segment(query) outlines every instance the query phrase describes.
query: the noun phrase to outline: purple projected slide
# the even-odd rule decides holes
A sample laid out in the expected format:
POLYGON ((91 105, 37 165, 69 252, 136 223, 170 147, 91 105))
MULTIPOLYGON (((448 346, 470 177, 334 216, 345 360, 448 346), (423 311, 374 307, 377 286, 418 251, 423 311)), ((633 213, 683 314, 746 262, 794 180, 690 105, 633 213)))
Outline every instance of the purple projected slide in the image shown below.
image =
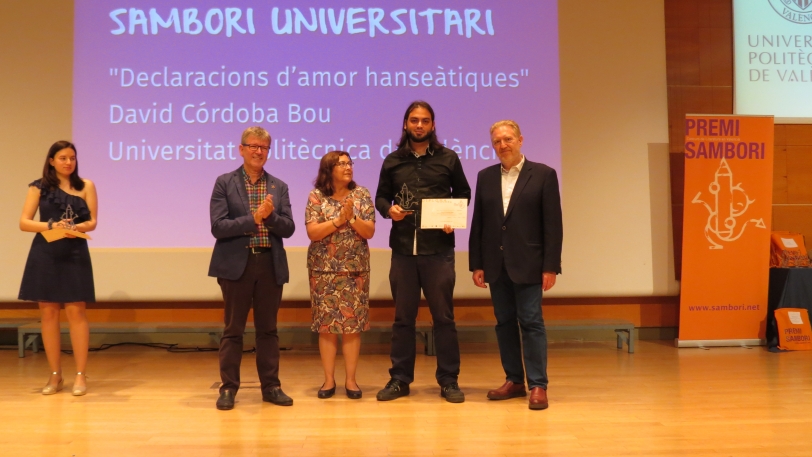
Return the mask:
MULTIPOLYGON (((265 1, 254 0, 153 2, 138 0, 121 3, 75 0, 73 140, 78 146, 81 175, 96 182, 99 194, 99 228, 93 234, 93 247, 211 247, 209 201, 215 178, 242 165, 238 149, 242 130, 256 124, 268 129, 273 139, 266 170, 288 183, 296 232, 286 246, 308 246, 304 223, 304 207, 323 154, 334 149, 349 151, 356 165, 354 180, 374 195, 383 158, 394 150, 401 133, 404 111, 411 101, 422 99, 434 106, 438 139, 457 152, 473 190, 479 169, 499 162, 490 144, 489 126, 498 119, 515 119, 523 129, 525 155, 531 160, 543 162, 560 171, 560 144, 557 0, 497 1, 493 0, 392 2, 359 0, 265 1)), ((373 247, 387 247, 390 223, 378 215, 373 247)), ((457 249, 467 249, 468 230, 457 230, 457 249)))

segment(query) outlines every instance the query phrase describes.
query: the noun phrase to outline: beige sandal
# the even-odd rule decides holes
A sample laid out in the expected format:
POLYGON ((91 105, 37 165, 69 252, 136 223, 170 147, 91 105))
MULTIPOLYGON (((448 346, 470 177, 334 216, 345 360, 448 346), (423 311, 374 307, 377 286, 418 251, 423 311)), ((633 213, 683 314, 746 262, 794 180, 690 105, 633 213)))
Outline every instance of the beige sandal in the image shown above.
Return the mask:
POLYGON ((63 389, 64 379, 59 372, 52 372, 51 376, 56 375, 60 375, 60 379, 57 384, 51 384, 51 379, 49 379, 48 384, 41 390, 42 395, 51 395, 55 394, 63 389))
MULTIPOLYGON (((87 392, 87 386, 76 386, 74 385, 72 392, 73 397, 74 396, 82 396, 86 394, 87 392)), ((79 375, 85 376, 85 381, 88 378, 86 374, 82 372, 77 372, 77 376, 81 376, 79 375)))

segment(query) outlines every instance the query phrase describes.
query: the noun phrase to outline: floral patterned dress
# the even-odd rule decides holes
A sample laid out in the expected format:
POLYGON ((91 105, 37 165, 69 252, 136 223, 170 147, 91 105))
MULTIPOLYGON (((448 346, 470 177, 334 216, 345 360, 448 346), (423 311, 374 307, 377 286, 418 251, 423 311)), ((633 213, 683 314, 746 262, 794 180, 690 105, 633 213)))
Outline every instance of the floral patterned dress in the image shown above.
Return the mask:
MULTIPOLYGON (((312 331, 320 333, 358 333, 369 329, 369 289, 370 255, 367 241, 357 234, 347 222, 337 230, 319 241, 312 241, 308 249, 307 263, 309 274, 312 317, 312 331)), ((308 196, 305 218, 305 225, 312 222, 320 223, 337 218, 340 212, 343 200, 336 200, 323 194, 320 190, 314 189, 308 196)), ((357 185, 347 196, 355 201, 355 214, 357 218, 375 222, 375 209, 368 189, 357 185)))

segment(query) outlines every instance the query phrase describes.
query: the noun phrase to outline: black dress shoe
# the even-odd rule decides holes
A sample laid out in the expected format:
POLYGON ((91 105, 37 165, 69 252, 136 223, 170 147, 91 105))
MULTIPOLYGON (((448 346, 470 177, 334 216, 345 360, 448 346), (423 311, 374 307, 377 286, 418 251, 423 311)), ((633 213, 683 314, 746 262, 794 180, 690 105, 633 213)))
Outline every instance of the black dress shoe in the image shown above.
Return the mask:
POLYGON ((285 394, 280 387, 274 387, 268 392, 263 392, 262 396, 264 401, 272 403, 279 406, 291 406, 293 403, 293 399, 285 394))
POLYGON ((441 387, 441 397, 445 398, 447 402, 454 403, 461 403, 465 401, 464 393, 460 389, 457 383, 455 382, 441 387))
POLYGON ((346 395, 349 399, 361 399, 362 397, 362 392, 359 388, 359 390, 352 390, 345 387, 346 395))
POLYGON ((329 389, 319 389, 317 394, 318 398, 323 399, 331 398, 335 393, 336 389, 336 387, 334 384, 333 388, 329 389))
POLYGON ((235 393, 229 390, 225 390, 220 393, 220 395, 216 403, 216 408, 219 410, 230 410, 234 408, 235 400, 235 393))
POLYGON ((409 395, 410 391, 409 385, 402 381, 392 378, 383 389, 378 392, 376 397, 378 401, 388 401, 409 395))

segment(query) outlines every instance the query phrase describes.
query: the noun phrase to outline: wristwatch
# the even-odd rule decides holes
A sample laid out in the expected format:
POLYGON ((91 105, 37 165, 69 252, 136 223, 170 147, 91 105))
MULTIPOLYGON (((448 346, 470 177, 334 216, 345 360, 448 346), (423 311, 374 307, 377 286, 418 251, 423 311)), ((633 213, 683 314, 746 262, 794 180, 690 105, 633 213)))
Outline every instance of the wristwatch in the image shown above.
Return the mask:
POLYGON ((356 222, 357 218, 356 214, 355 216, 354 214, 353 216, 349 221, 350 224, 354 224, 356 222))

